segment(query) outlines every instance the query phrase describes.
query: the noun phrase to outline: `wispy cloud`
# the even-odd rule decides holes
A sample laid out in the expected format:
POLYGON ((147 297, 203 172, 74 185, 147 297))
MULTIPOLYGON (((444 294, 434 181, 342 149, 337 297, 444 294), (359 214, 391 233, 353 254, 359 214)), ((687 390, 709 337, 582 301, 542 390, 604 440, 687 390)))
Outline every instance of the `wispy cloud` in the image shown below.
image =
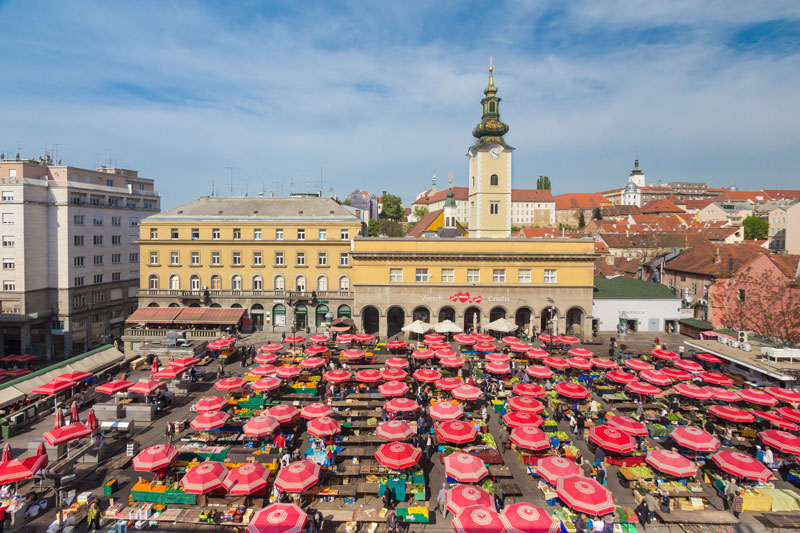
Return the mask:
POLYGON ((640 151, 648 178, 707 180, 712 183, 788 187, 797 184, 800 87, 800 12, 797 2, 608 2, 496 2, 489 11, 486 3, 366 2, 332 3, 192 2, 168 3, 0 2, 0 19, 7 23, 0 39, 6 81, 0 87, 4 107, 0 150, 15 151, 18 139, 30 156, 57 142, 63 160, 90 167, 97 152, 157 179, 167 207, 211 191, 211 180, 227 183, 227 167, 233 167, 236 193, 249 181, 249 191, 302 189, 334 186, 340 195, 356 188, 397 191, 408 200, 428 185, 432 170, 466 181, 466 153, 472 128, 478 121, 488 55, 495 56, 504 119, 512 126, 507 140, 515 146, 515 185, 532 187, 538 174, 551 175, 557 192, 618 186, 626 177, 634 151, 640 151))

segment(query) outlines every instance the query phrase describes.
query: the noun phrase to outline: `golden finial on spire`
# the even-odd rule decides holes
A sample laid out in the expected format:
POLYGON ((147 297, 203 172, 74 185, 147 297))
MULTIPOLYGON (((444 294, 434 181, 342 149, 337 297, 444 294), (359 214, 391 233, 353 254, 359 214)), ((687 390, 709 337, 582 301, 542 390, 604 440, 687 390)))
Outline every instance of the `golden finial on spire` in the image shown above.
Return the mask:
POLYGON ((451 170, 448 174, 449 182, 450 186, 452 187, 453 175, 451 170))
POLYGON ((490 55, 489 62, 490 62, 489 71, 490 73, 493 72, 493 59, 490 55))

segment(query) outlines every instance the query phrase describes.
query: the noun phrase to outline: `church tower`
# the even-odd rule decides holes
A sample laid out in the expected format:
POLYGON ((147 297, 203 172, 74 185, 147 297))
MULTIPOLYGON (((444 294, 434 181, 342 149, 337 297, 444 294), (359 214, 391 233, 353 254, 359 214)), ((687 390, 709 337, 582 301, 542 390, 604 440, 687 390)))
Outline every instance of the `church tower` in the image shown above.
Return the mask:
POLYGON ((496 96, 498 88, 494 86, 492 60, 490 57, 489 81, 484 93, 485 97, 481 100, 482 110, 481 123, 476 126, 471 134, 478 140, 468 149, 469 167, 468 208, 469 212, 469 238, 509 238, 511 233, 512 152, 514 148, 505 143, 503 137, 509 130, 508 126, 500 121, 499 103, 501 99, 496 96))
POLYGON ((640 188, 645 186, 645 175, 639 166, 638 151, 635 158, 634 167, 629 176, 628 181, 635 184, 636 186, 640 188))

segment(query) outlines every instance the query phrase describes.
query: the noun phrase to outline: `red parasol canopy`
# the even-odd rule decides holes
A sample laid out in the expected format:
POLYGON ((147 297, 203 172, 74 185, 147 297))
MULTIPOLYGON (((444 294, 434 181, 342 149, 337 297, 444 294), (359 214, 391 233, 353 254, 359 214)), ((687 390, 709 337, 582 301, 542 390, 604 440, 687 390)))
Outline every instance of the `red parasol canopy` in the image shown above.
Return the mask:
POLYGON ((391 368, 403 369, 409 367, 409 363, 406 359, 398 357, 393 357, 386 360, 385 365, 386 367, 391 368))
POLYGON ((466 359, 462 357, 448 357, 439 359, 440 365, 446 368, 454 368, 463 366, 466 362, 466 359))
POLYGON ((592 351, 585 348, 573 348, 568 351, 568 355, 576 357, 592 358, 596 356, 592 351))
POLYGON ((539 340, 545 343, 550 343, 557 342, 558 340, 558 336, 552 336, 548 334, 543 333, 538 336, 539 340))
POLYGON ((414 400, 406 398, 394 398, 384 403, 387 410, 395 412, 412 412, 418 410, 420 407, 418 403, 414 400))
POLYGON ((453 340, 458 343, 462 345, 473 345, 477 343, 477 341, 473 335, 461 333, 462 334, 457 334, 453 336, 453 340))
POLYGON ((577 511, 596 516, 612 513, 615 509, 613 497, 610 491, 606 489, 594 480, 575 475, 558 478, 556 486, 557 495, 567 506, 577 511))
POLYGON ((722 361, 720 358, 711 354, 705 353, 701 353, 696 355, 697 358, 703 361, 714 363, 721 363, 722 361))
POLYGON ((545 432, 533 425, 526 425, 512 429, 510 437, 511 442, 522 448, 536 451, 546 449, 550 447, 550 440, 545 432))
POLYGON ((309 358, 302 360, 299 364, 300 367, 304 369, 312 369, 321 367, 325 365, 325 359, 318 357, 309 357, 309 358))
POLYGON ((503 421, 508 427, 515 428, 527 425, 539 426, 544 423, 544 419, 538 415, 530 413, 518 411, 509 411, 501 417, 503 421))
POLYGON ((579 399, 586 399, 592 394, 586 387, 572 382, 564 382, 553 385, 557 393, 570 398, 579 399))
POLYGON ((792 389, 788 389, 780 387, 767 387, 763 390, 780 400, 789 403, 795 404, 800 403, 800 393, 792 389))
POLYGON ((606 378, 612 381, 623 384, 635 382, 638 378, 633 374, 628 372, 617 370, 613 370, 606 373, 606 378))
POLYGON ((800 409, 795 408, 791 407, 780 407, 775 410, 776 413, 782 417, 794 422, 800 423, 800 409))
POLYGON ((501 341, 502 342, 507 345, 513 345, 522 342, 521 339, 515 336, 508 335, 508 336, 503 337, 501 341))
POLYGON ((280 426, 280 422, 275 417, 268 415, 262 414, 253 417, 248 420, 243 427, 244 434, 251 437, 260 438, 273 434, 280 426))
POLYGON ((680 478, 694 476, 697 472, 697 465, 679 453, 674 451, 662 449, 659 448, 648 451, 645 460, 649 465, 663 473, 680 478))
POLYGON ((483 393, 478 387, 471 385, 464 384, 455 388, 451 391, 452 395, 457 399, 461 400, 472 401, 479 399, 483 397, 483 393))
POLYGON ((697 452, 711 452, 717 450, 720 446, 720 442, 705 430, 691 426, 678 426, 669 436, 679 445, 697 452))
POLYGON ((376 434, 383 439, 391 441, 401 441, 410 438, 414 435, 414 431, 410 427, 407 422, 400 420, 390 420, 380 424, 376 430, 376 434))
POLYGON ((561 478, 573 475, 582 476, 582 469, 572 460, 558 456, 548 456, 540 459, 537 468, 537 474, 549 483, 554 484, 561 478))
POLYGON ((446 506, 448 510, 455 514, 457 514, 468 507, 475 506, 480 506, 490 508, 494 508, 494 501, 492 496, 480 487, 462 484, 459 484, 446 491, 446 506))
POLYGON ((507 399, 507 404, 510 409, 517 411, 527 412, 533 414, 537 414, 544 411, 544 407, 542 403, 533 398, 525 396, 515 396, 507 399))
POLYGON ((493 352, 496 348, 495 344, 490 343, 482 342, 480 343, 476 343, 473 347, 474 350, 480 352, 493 352))
POLYGON ((227 399, 219 396, 211 396, 207 397, 203 397, 194 404, 194 411, 200 413, 219 411, 227 407, 228 405, 227 399))
POLYGON ((675 392, 683 396, 696 399, 703 400, 711 399, 714 395, 704 387, 687 383, 678 383, 672 387, 675 392))
POLYGON ((268 414, 278 420, 282 425, 293 421, 300 414, 298 409, 292 405, 284 404, 280 404, 269 408, 267 412, 268 414))
POLYGON ((473 336, 479 343, 488 343, 496 341, 494 340, 496 339, 492 336, 484 333, 474 333, 473 336))
POLYGON ((99 424, 95 413, 93 408, 88 409, 86 424, 90 431, 95 432, 99 428, 99 424))
POLYGON ((394 340, 396 341, 391 341, 386 343, 386 348, 393 350, 405 349, 408 346, 406 342, 401 340, 394 340))
POLYGON ((259 510, 253 515, 247 528, 247 533, 299 533, 303 530, 308 518, 306 513, 296 504, 290 504, 274 503, 266 507, 259 510))
POLYGON ((619 367, 616 362, 609 359, 601 358, 593 358, 590 360, 595 367, 605 369, 618 369, 619 367))
POLYGON ((223 486, 231 495, 250 495, 267 488, 270 472, 263 464, 257 463, 246 463, 230 470, 223 481, 223 486))
POLYGON ((770 412, 766 412, 758 410, 752 410, 750 411, 759 418, 770 421, 771 422, 781 429, 784 429, 792 431, 796 431, 800 430, 800 425, 789 421, 775 414, 770 412))
POLYGON ((488 475, 488 471, 482 460, 475 456, 461 452, 454 452, 444 458, 444 462, 446 475, 451 477, 459 482, 468 483, 476 483, 488 475))
POLYGON ((336 337, 336 341, 339 343, 349 343, 354 341, 356 336, 353 334, 341 334, 336 337))
POLYGON ((438 421, 454 420, 464 416, 464 409, 459 405, 455 403, 446 401, 441 401, 430 406, 429 411, 431 418, 438 421))
MULTIPOLYGON (((262 353, 257 355, 254 359, 254 363, 266 364, 270 364, 275 362, 278 360, 278 356, 273 353, 262 353)), ((276 370, 278 368, 272 367, 276 370)))
POLYGON ((443 377, 436 381, 435 386, 440 389, 445 390, 452 390, 459 386, 464 384, 463 379, 458 377, 443 377))
POLYGON ((409 391, 409 387, 405 382, 397 381, 388 381, 378 387, 379 393, 384 396, 389 397, 394 397, 401 396, 405 394, 409 391))
POLYGON ((306 419, 312 419, 322 417, 329 417, 333 415, 333 411, 331 407, 323 403, 315 402, 302 407, 301 412, 301 416, 306 419))
POLYGON ((373 369, 367 369, 356 372, 355 377, 356 380, 361 382, 370 383, 381 381, 382 379, 380 371, 373 369))
POLYGON ((364 355, 364 351, 359 349, 348 349, 340 354, 340 358, 346 360, 356 360, 361 359, 364 355))
POLYGON ((738 391, 739 396, 746 402, 760 405, 773 406, 778 404, 779 400, 772 395, 762 390, 749 388, 743 388, 738 391))
POLYGON ((721 401, 730 402, 739 401, 741 398, 737 392, 732 390, 724 389, 719 387, 713 386, 707 386, 703 388, 705 388, 708 392, 712 394, 712 398, 721 401))
POLYGON ((754 415, 743 409, 737 407, 725 405, 712 405, 706 411, 720 418, 734 422, 753 422, 755 419, 754 415))
POLYGON ((791 433, 785 431, 774 429, 759 432, 758 435, 765 444, 773 447, 782 452, 796 455, 800 455, 800 437, 791 433))
POLYGON ((492 352, 494 353, 489 353, 485 355, 486 361, 493 362, 506 363, 511 360, 511 355, 499 352, 492 352))
POLYGON ((260 347, 258 351, 263 352, 272 353, 280 351, 284 348, 281 344, 265 344, 260 347))
POLYGON ((560 520, 550 515, 545 511, 528 503, 523 502, 509 505, 502 511, 501 518, 509 533, 558 533, 560 530, 560 520))
POLYGON ((684 360, 680 360, 675 362, 674 366, 679 369, 681 369, 690 372, 699 372, 703 371, 703 366, 696 362, 684 360))
POLYGON ((300 335, 297 335, 293 336, 286 336, 282 342, 288 344, 295 344, 303 342, 305 339, 305 337, 300 335))
POLYGON ((399 470, 412 467, 417 464, 421 456, 420 450, 407 443, 399 442, 393 442, 380 445, 375 454, 375 459, 382 465, 388 468, 399 470))
POLYGON ((308 340, 312 343, 325 343, 329 341, 330 339, 327 335, 319 334, 317 335, 311 336, 308 340))
POLYGON ((734 380, 722 374, 714 372, 701 372, 697 374, 701 379, 709 383, 717 385, 729 386, 734 384, 734 380))
POLYGON ((253 382, 250 382, 250 388, 255 391, 270 391, 279 389, 282 385, 282 381, 278 378, 273 376, 269 376, 257 380, 253 382))
POLYGON ((228 378, 224 378, 218 381, 214 384, 214 388, 221 391, 230 391, 242 389, 246 385, 246 380, 240 377, 230 377, 228 378))
POLYGON ((654 366, 651 364, 641 360, 637 359, 627 359, 622 363, 627 367, 634 370, 639 371, 653 370, 654 366))
POLYGON ((635 439, 629 435, 619 430, 607 425, 599 425, 590 428, 589 439, 604 449, 618 453, 627 453, 635 450, 637 446, 635 439))
POLYGON ((461 513, 456 515, 452 521, 452 525, 456 533, 501 533, 505 530, 505 525, 496 511, 477 505, 465 508, 461 513))
POLYGON ((45 441, 52 446, 56 446, 62 444, 81 438, 88 436, 92 433, 92 430, 85 425, 79 422, 76 422, 53 429, 43 434, 45 441))
POLYGON ((513 393, 521 396, 538 397, 543 397, 547 394, 544 388, 538 385, 526 383, 516 383, 513 388, 513 393))
POLYGON ((527 351, 526 356, 531 359, 540 359, 538 360, 544 359, 550 356, 550 353, 543 349, 534 348, 527 351))
POLYGON ((301 372, 300 368, 294 365, 284 365, 278 367, 276 374, 280 378, 288 379, 295 378, 299 376, 301 372))
POLYGON ((152 378, 163 379, 173 379, 178 377, 187 371, 187 367, 175 366, 167 366, 157 372, 152 373, 152 378))
POLYGON ((333 383, 341 383, 349 381, 352 379, 352 373, 348 371, 344 370, 332 370, 325 373, 323 377, 326 380, 333 383))
POLYGON ((510 367, 507 363, 497 362, 488 362, 484 367, 485 371, 496 374, 509 374, 511 371, 510 367))
POLYGON ((662 390, 649 383, 643 382, 633 382, 627 384, 625 388, 629 391, 634 393, 648 395, 658 395, 663 392, 662 390))
POLYGON ((307 427, 308 432, 315 436, 320 438, 335 435, 341 432, 341 425, 334 419, 327 416, 315 418, 308 422, 307 427))
POLYGON ((167 366, 188 367, 198 364, 200 361, 200 359, 194 357, 190 357, 182 357, 169 362, 167 366))
POLYGON ((672 379, 668 375, 661 371, 655 370, 647 370, 640 372, 639 377, 650 383, 654 385, 661 386, 667 386, 672 384, 672 379))
POLYGON ((434 358, 435 354, 433 350, 426 349, 424 350, 418 350, 412 353, 412 357, 417 360, 421 360, 430 359, 434 358))
POLYGON ((664 360, 673 361, 677 361, 681 358, 677 353, 670 351, 659 349, 655 349, 651 351, 651 355, 655 357, 664 360))
POLYGON ((53 378, 53 381, 77 382, 93 377, 93 373, 78 371, 65 373, 53 378))
POLYGON ((562 336, 557 337, 556 342, 567 345, 575 345, 580 344, 580 340, 577 337, 571 336, 562 335, 562 336))
POLYGON ((429 383, 433 383, 439 380, 443 376, 439 371, 432 369, 422 368, 415 371, 413 375, 414 379, 422 382, 429 383))
POLYGON ((234 337, 223 337, 210 342, 207 344, 207 348, 211 350, 224 349, 228 348, 236 342, 234 337))
POLYGON ((579 357, 572 357, 567 359, 568 364, 573 368, 576 368, 582 370, 588 370, 592 368, 592 362, 588 359, 583 358, 579 357))
POLYGON ((557 357, 549 356, 542 360, 543 364, 552 368, 559 369, 566 369, 570 367, 569 363, 564 359, 557 357))
POLYGON ((717 452, 712 458, 712 461, 720 467, 724 471, 740 478, 744 478, 759 481, 766 481, 775 477, 771 471, 759 461, 752 456, 738 452, 726 450, 717 452))
POLYGON ((38 455, 37 455, 0 462, 0 485, 8 484, 26 480, 31 478, 39 471, 47 467, 48 463, 48 459, 47 455, 38 455))
POLYGON ((511 344, 509 347, 509 349, 515 352, 520 353, 526 352, 532 349, 532 346, 528 344, 520 342, 521 343, 511 344))
POLYGON ((225 425, 231 416, 222 411, 215 411, 213 412, 207 412, 199 415, 189 424, 192 428, 198 431, 206 431, 216 429, 225 425))
POLYGON ((672 379, 681 380, 689 380, 693 378, 692 374, 688 372, 683 370, 670 368, 666 368, 661 371, 665 375, 672 379))
POLYGON ((620 415, 612 415, 606 417, 607 424, 612 427, 622 432, 635 437, 638 436, 647 436, 649 433, 647 426, 643 423, 631 417, 620 415))
POLYGON ((274 482, 277 487, 287 492, 300 493, 318 483, 321 466, 307 460, 302 460, 291 463, 280 470, 277 475, 274 482))
POLYGON ((553 371, 548 368, 544 366, 538 365, 529 365, 525 370, 526 374, 534 378, 547 379, 553 376, 553 371))
POLYGON ((381 376, 384 380, 389 381, 401 381, 405 380, 408 376, 407 372, 399 368, 389 368, 381 370, 381 376))
POLYGON ((158 444, 144 449, 139 454, 135 456, 132 462, 135 471, 146 472, 153 472, 168 467, 179 455, 179 451, 171 445, 167 444, 158 444))
POLYGON ((2 453, 0 457, 0 462, 7 462, 13 459, 12 454, 11 444, 7 441, 3 448, 2 453))
POLYGON ((75 382, 63 381, 52 381, 50 382, 32 389, 32 393, 37 394, 47 395, 51 395, 59 393, 71 388, 77 384, 75 382))
POLYGON ((473 442, 478 432, 476 427, 469 423, 455 420, 439 423, 435 428, 436 433, 442 441, 463 444, 473 442))
POLYGON ((95 391, 110 395, 115 394, 119 392, 123 392, 129 389, 134 383, 124 380, 115 380, 104 384, 95 388, 95 391))

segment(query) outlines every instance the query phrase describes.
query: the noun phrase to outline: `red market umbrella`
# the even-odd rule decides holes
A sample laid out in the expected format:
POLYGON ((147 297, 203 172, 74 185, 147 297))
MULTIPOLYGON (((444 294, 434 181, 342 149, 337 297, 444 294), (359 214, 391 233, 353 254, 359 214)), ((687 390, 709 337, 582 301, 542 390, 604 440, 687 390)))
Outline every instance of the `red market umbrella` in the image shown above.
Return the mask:
POLYGON ((189 367, 198 364, 200 361, 200 359, 193 357, 182 357, 169 362, 167 366, 189 367))
POLYGON ((560 520, 552 516, 545 511, 525 502, 508 505, 502 512, 501 517, 509 533, 558 533, 560 530, 560 520))
POLYGON ((75 382, 63 381, 53 381, 32 389, 32 393, 44 395, 51 395, 59 393, 71 388, 77 384, 75 382))
POLYGON ((638 436, 648 436, 649 432, 647 426, 643 423, 633 418, 622 415, 614 415, 606 417, 606 420, 608 425, 622 432, 635 437, 638 436))
POLYGON ((310 357, 303 360, 299 363, 300 368, 305 369, 312 369, 321 367, 325 365, 325 359, 318 357, 310 357))
POLYGON ((70 423, 74 424, 80 422, 79 414, 78 409, 77 402, 73 401, 70 406, 70 423))
POLYGON ((593 358, 590 360, 592 365, 598 368, 614 370, 619 368, 619 366, 616 362, 609 359, 601 358, 593 358))
POLYGON ((471 385, 464 384, 457 387, 451 391, 452 394, 456 399, 468 401, 473 401, 479 399, 483 397, 483 393, 478 387, 471 385))
POLYGON ((269 376, 257 380, 253 382, 250 382, 250 388, 255 391, 262 392, 270 391, 279 389, 282 385, 282 381, 278 378, 273 376, 269 376))
POLYGON ((207 412, 199 415, 189 424, 192 428, 198 431, 206 431, 216 429, 222 427, 229 420, 230 415, 222 411, 216 411, 212 412, 207 412))
POLYGON ((570 368, 569 363, 564 359, 556 357, 549 356, 542 360, 543 364, 552 368, 559 369, 565 369, 570 368))
POLYGON ((308 338, 309 342, 314 343, 325 343, 327 342, 331 339, 326 335, 318 334, 320 335, 315 335, 308 338))
POLYGON ((739 401, 741 398, 737 392, 732 390, 724 389, 720 387, 712 386, 706 386, 705 389, 712 394, 712 398, 716 400, 722 401, 729 402, 739 401))
POLYGON ((388 397, 392 397, 401 396, 405 394, 409 391, 409 387, 405 382, 397 381, 388 381, 378 387, 379 393, 384 396, 388 397))
POLYGON ((99 386, 95 388, 95 391, 110 395, 111 395, 128 390, 134 383, 124 380, 114 380, 99 386))
POLYGON ((722 374, 714 372, 702 372, 698 373, 698 377, 705 381, 716 385, 729 386, 734 384, 734 380, 722 374))
POLYGON ((435 355, 439 358, 454 357, 458 355, 457 352, 456 352, 448 347, 444 348, 441 348, 436 350, 435 355))
POLYGON ((689 380, 693 378, 692 374, 688 372, 683 370, 670 368, 667 368, 660 371, 665 375, 672 379, 679 380, 689 380))
POLYGON ((261 364, 250 370, 250 374, 257 376, 272 376, 277 374, 277 367, 271 364, 261 364))
POLYGON ((307 425, 308 432, 317 437, 321 438, 335 435, 341 432, 341 425, 334 419, 324 415, 323 417, 315 418, 309 421, 307 425))
POLYGON ((356 336, 353 334, 341 334, 336 337, 336 342, 341 343, 349 343, 354 341, 356 336))
POLYGON ((162 381, 155 380, 149 379, 151 380, 141 380, 127 389, 129 393, 151 394, 155 392, 159 389, 166 387, 166 383, 162 381))
POLYGON ((479 342, 483 342, 485 343, 490 342, 494 342, 495 340, 496 339, 492 336, 484 333, 474 333, 473 335, 475 339, 479 342))
POLYGON ((766 412, 758 410, 752 410, 751 412, 759 418, 770 421, 781 429, 784 429, 792 431, 796 431, 800 430, 800 425, 789 421, 775 414, 770 412, 766 412))
POLYGON ((527 425, 540 426, 544 423, 544 419, 540 416, 531 413, 519 411, 508 411, 502 418, 503 421, 508 427, 513 428, 521 427, 527 425))
POLYGON ((697 465, 679 453, 674 451, 662 449, 659 448, 648 451, 645 460, 648 464, 659 471, 669 475, 681 478, 695 476, 697 471, 697 465))
POLYGON ((704 430, 691 426, 678 426, 669 436, 679 445, 697 452, 712 452, 717 450, 720 446, 720 442, 713 436, 704 430))
POLYGON ((88 372, 77 371, 75 372, 69 372, 58 376, 52 379, 54 381, 77 382, 93 377, 93 374, 88 372))
POLYGON ((359 349, 348 349, 340 354, 340 358, 346 360, 356 360, 360 359, 364 357, 364 351, 359 349))
POLYGON ((407 443, 399 442, 393 442, 380 445, 374 456, 377 461, 382 465, 388 468, 399 470, 412 467, 416 465, 421 457, 421 451, 407 443))
POLYGON ((396 368, 401 369, 408 368, 409 364, 407 360, 403 358, 397 357, 393 357, 386 360, 385 366, 389 368, 396 368))
POLYGON ((544 388, 538 385, 525 383, 516 383, 513 388, 513 393, 521 396, 538 397, 543 397, 547 394, 544 388))
POLYGON ((426 341, 426 344, 429 349, 437 351, 442 350, 448 354, 453 351, 446 342, 442 342, 426 341))
POLYGON ((3 448, 2 452, 2 456, 0 456, 0 462, 6 462, 12 460, 12 453, 11 444, 7 442, 3 448))
POLYGON ((291 504, 273 503, 267 507, 259 510, 253 515, 247 528, 247 533, 301 533, 307 521, 307 515, 300 507, 295 504, 291 504))
POLYGON ((577 337, 571 336, 562 335, 562 336, 557 337, 556 342, 567 345, 575 345, 580 344, 580 340, 577 337))
POLYGON ((52 446, 56 446, 62 444, 91 435, 92 430, 85 425, 79 422, 62 426, 49 431, 43 434, 43 437, 46 442, 52 446))
POLYGON ((152 378, 163 379, 172 379, 176 378, 184 373, 187 369, 186 367, 172 366, 168 366, 152 374, 152 378))
POLYGON ((280 344, 265 344, 260 347, 259 351, 261 352, 265 352, 272 353, 281 351, 284 347, 280 344))
POLYGON ((488 475, 488 471, 482 460, 475 456, 461 452, 454 452, 444 458, 445 474, 461 483, 476 483, 488 475))
POLYGON ((301 416, 306 419, 312 419, 322 417, 329 417, 333 415, 333 409, 329 406, 323 403, 315 402, 302 407, 301 412, 301 416))
POLYGON ((435 428, 436 433, 441 440, 445 442, 450 442, 458 444, 466 444, 474 441, 478 433, 477 427, 469 423, 455 420, 440 423, 435 428))
POLYGON ((323 375, 324 379, 330 382, 335 383, 342 383, 350 381, 352 378, 352 373, 348 371, 344 370, 330 370, 323 375))
POLYGON ((223 486, 231 495, 250 495, 263 490, 267 487, 270 473, 263 464, 257 463, 246 463, 230 470, 223 481, 223 486))
POLYGON ((572 475, 579 476, 583 475, 581 468, 572 460, 558 456, 548 456, 540 459, 537 468, 538 475, 550 484, 556 484, 559 479, 572 475))
POLYGON ((713 394, 704 387, 687 383, 678 383, 672 387, 673 391, 683 396, 701 400, 707 400, 712 398, 713 394))
POLYGON ((617 383, 625 384, 635 382, 638 378, 634 374, 627 372, 619 370, 613 370, 606 373, 606 378, 617 383))
POLYGON ((579 357, 573 357, 566 359, 570 367, 582 370, 588 370, 592 368, 592 362, 588 359, 583 358, 579 357))
POLYGON ((277 487, 286 492, 300 493, 308 489, 318 483, 321 466, 307 460, 301 460, 289 464, 280 470, 275 479, 274 483, 277 487))
POLYGON ((694 372, 694 373, 703 371, 703 367, 699 363, 692 361, 683 360, 679 360, 674 363, 674 367, 690 372, 694 372))
POLYGON ((534 348, 526 352, 526 356, 531 359, 540 359, 538 360, 544 359, 550 356, 550 353, 543 349, 538 349, 534 348))
POLYGON ((377 435, 382 438, 389 441, 401 441, 410 438, 414 435, 414 431, 410 427, 407 422, 400 420, 391 420, 382 423, 377 427, 376 432, 377 435))
POLYGON ((696 355, 697 358, 703 361, 714 363, 721 363, 722 361, 720 358, 711 354, 705 353, 701 353, 696 355))
POLYGON ((441 401, 430 406, 429 411, 430 416, 435 420, 439 421, 456 420, 464 415, 463 407, 455 403, 446 401, 441 401))
POLYGON ((635 439, 630 435, 612 427, 607 425, 599 425, 590 428, 589 439, 599 446, 607 450, 622 454, 634 451, 637 447, 635 439))
POLYGON ((390 411, 395 412, 412 412, 418 410, 420 407, 418 403, 414 400, 406 398, 394 398, 385 402, 385 408, 390 411))
MULTIPOLYGON (((254 359, 254 363, 266 364, 270 364, 275 362, 278 360, 278 356, 273 353, 262 353, 257 355, 254 359)), ((277 371, 277 367, 272 367, 275 368, 277 371)))
POLYGON ((743 388, 738 391, 739 396, 746 402, 760 405, 773 406, 778 404, 779 400, 767 392, 761 390, 749 388, 743 388))
POLYGON ((268 415, 263 414, 252 417, 244 424, 243 429, 244 434, 251 437, 258 438, 264 437, 272 434, 280 428, 280 422, 275 417, 268 415))
POLYGON ((553 376, 553 371, 548 368, 544 366, 538 365, 529 365, 525 370, 526 374, 534 378, 547 379, 553 376))
POLYGON ((134 458, 132 462, 134 470, 142 472, 153 472, 168 467, 179 455, 179 451, 171 445, 167 444, 158 444, 144 449, 138 454, 134 458))
POLYGON ((207 461, 195 466, 188 470, 180 482, 184 492, 198 494, 204 494, 212 491, 222 486, 224 480, 228 472, 227 468, 223 463, 214 461, 207 461))
POLYGON ((596 355, 592 351, 585 348, 573 348, 568 351, 568 355, 575 357, 593 358, 596 355))
POLYGON ((662 371, 654 370, 641 371, 639 375, 640 379, 643 379, 654 385, 661 386, 667 386, 672 384, 672 379, 662 371))
MULTIPOLYGON (((424 340, 427 341, 436 342, 440 342, 444 340, 445 339, 445 335, 438 333, 429 333, 424 336, 424 340)), ((462 333, 460 334, 456 334, 459 335, 465 335, 462 333)))
POLYGON ((269 415, 277 419, 281 424, 285 424, 291 422, 299 416, 300 412, 296 407, 286 404, 280 404, 269 408, 267 412, 269 415))
POLYGON ((743 409, 737 407, 725 405, 712 405, 707 410, 708 412, 720 418, 734 422, 753 422, 755 419, 754 415, 743 409))
POLYGON ((214 388, 221 391, 230 391, 242 389, 246 383, 246 379, 239 377, 230 377, 228 378, 224 378, 218 381, 214 384, 214 388))
POLYGON ((635 359, 627 359, 623 362, 624 366, 625 366, 633 370, 640 371, 653 370, 654 366, 651 364, 641 360, 635 359))
POLYGON ((646 395, 658 395, 662 393, 662 390, 649 383, 643 382, 633 382, 627 384, 625 388, 629 391, 634 393, 646 395))
POLYGON ((511 442, 522 448, 536 451, 546 449, 550 447, 550 440, 545 432, 533 425, 526 425, 512 429, 510 437, 511 442))
POLYGON ((461 345, 473 345, 477 343, 477 340, 472 335, 466 334, 457 334, 452 337, 454 341, 461 345))
POLYGON ((487 508, 494 508, 494 500, 492 496, 480 487, 462 484, 459 484, 446 491, 446 509, 453 513, 458 514, 466 508, 473 506, 481 506, 487 508))
POLYGON ((60 407, 56 407, 54 415, 54 428, 60 428, 66 424, 64 416, 63 411, 60 407))
POLYGON ((288 344, 295 344, 303 342, 305 339, 305 337, 300 335, 297 335, 293 336, 286 336, 282 342, 288 344))
POLYGON ((93 408, 90 408, 87 413, 87 419, 86 424, 89 429, 94 433, 99 428, 99 424, 95 413, 93 408))
POLYGON ((480 352, 492 352, 496 349, 495 345, 491 343, 487 343, 483 342, 484 343, 478 343, 473 346, 473 350, 480 352))
POLYGON ((384 380, 389 381, 401 381, 405 380, 408 376, 407 372, 399 368, 388 368, 381 371, 381 376, 384 380))
POLYGON ((13 483, 30 479, 39 471, 47 467, 48 463, 48 459, 47 455, 36 455, 17 459, 11 459, 0 463, 0 485, 13 483))
POLYGON ((285 365, 278 367, 276 375, 281 378, 288 379, 295 378, 299 376, 301 372, 300 368, 294 365, 285 365))
POLYGON ((766 387, 764 390, 779 400, 789 403, 795 404, 800 403, 800 393, 792 389, 788 389, 780 387, 766 387))
POLYGON ((508 336, 503 337, 501 341, 502 342, 507 345, 512 345, 521 343, 521 339, 515 336, 508 335, 508 336))
POLYGON ((485 355, 486 361, 493 362, 506 363, 511 360, 511 355, 499 352, 494 352, 485 355))
POLYGON ((458 377, 443 377, 436 381, 435 386, 440 389, 445 390, 452 390, 459 386, 464 384, 463 379, 458 377))
POLYGON ((655 357, 663 360, 672 361, 678 361, 681 357, 676 353, 671 351, 659 349, 655 349, 651 351, 651 355, 655 357))
POLYGON ((794 422, 800 423, 800 409, 795 408, 791 407, 780 407, 775 410, 776 413, 782 417, 794 422))
POLYGON ((612 493, 594 480, 576 475, 571 475, 557 479, 556 492, 563 503, 576 511, 585 513, 594 516, 598 516, 614 512, 615 507, 612 493))
POLYGON ((439 380, 442 376, 441 372, 431 369, 423 368, 415 371, 413 375, 414 379, 422 382, 429 383, 433 383, 439 380))
POLYGON ((496 511, 480 506, 472 506, 465 509, 454 517, 451 523, 456 533, 502 533, 505 529, 505 525, 496 511))
POLYGON ((513 344, 509 346, 509 349, 515 352, 520 353, 526 352, 532 349, 532 346, 528 344, 523 343, 519 343, 517 344, 513 344))
POLYGON ((405 341, 399 340, 395 340, 397 341, 391 341, 386 343, 386 348, 390 350, 396 350, 403 349, 407 348, 407 344, 405 341))
POLYGON ((511 410, 526 412, 533 414, 537 414, 544 411, 544 407, 542 403, 535 399, 525 396, 515 396, 507 399, 507 405, 511 410))
POLYGON ((455 368, 463 366, 467 362, 463 357, 449 357, 445 358, 440 358, 440 365, 446 368, 455 368))
POLYGON ((366 369, 358 371, 355 375, 355 379, 360 382, 371 383, 381 381, 382 377, 380 371, 373 369, 366 369))
POLYGON ((207 344, 207 348, 211 350, 215 350, 226 349, 235 343, 235 339, 231 337, 227 338, 222 338, 212 341, 207 344))
POLYGON ((724 471, 737 477, 760 481, 765 481, 775 478, 774 474, 764 465, 754 457, 740 452, 726 450, 717 452, 712 458, 712 461, 724 471))
POLYGON ((586 387, 572 382, 564 382, 553 385, 557 393, 570 398, 579 399, 586 399, 592 394, 586 387))
POLYGON ((354 340, 357 342, 362 343, 366 343, 371 342, 375 340, 374 336, 370 334, 356 334, 354 340))
POLYGON ((758 435, 765 444, 777 449, 782 452, 800 456, 800 437, 791 433, 785 431, 774 429, 759 432, 758 435))
POLYGON ((433 350, 418 350, 412 353, 412 357, 416 360, 421 360, 430 359, 434 358, 435 354, 433 350))

